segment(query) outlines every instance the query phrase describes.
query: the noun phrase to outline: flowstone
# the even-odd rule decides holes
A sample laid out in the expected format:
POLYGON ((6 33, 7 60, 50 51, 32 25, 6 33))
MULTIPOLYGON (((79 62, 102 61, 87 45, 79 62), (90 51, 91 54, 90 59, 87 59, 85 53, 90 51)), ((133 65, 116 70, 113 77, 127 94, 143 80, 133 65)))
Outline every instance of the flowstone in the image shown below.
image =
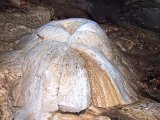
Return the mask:
POLYGON ((90 20, 77 18, 69 19, 56 21, 52 21, 40 28, 30 36, 24 37, 17 44, 17 50, 11 52, 3 53, 0 57, 0 82, 2 83, 0 87, 1 92, 0 96, 1 108, 4 111, 2 119, 8 119, 13 118, 16 120, 47 120, 55 112, 59 110, 65 112, 78 113, 92 106, 106 108, 120 105, 124 105, 132 103, 138 99, 133 82, 137 79, 136 75, 124 56, 120 56, 124 59, 117 58, 117 55, 122 55, 117 50, 112 48, 111 42, 106 35, 104 31, 100 28, 98 24, 90 20), (125 64, 121 64, 123 60, 125 64))

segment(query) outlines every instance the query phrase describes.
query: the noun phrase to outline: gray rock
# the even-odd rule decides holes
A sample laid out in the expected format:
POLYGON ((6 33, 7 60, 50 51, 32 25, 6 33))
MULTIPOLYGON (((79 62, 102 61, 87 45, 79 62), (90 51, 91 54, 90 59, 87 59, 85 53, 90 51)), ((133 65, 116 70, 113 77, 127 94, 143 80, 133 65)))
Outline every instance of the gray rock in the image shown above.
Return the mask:
POLYGON ((158 1, 140 0, 133 1, 131 0, 132 1, 127 0, 126 3, 127 10, 129 11, 129 16, 127 17, 131 17, 130 19, 131 21, 136 23, 146 28, 152 29, 158 31, 160 31, 160 20, 159 22, 160 16, 160 3, 158 1))
POLYGON ((106 111, 108 112, 103 113, 103 115, 107 115, 108 116, 112 119, 125 120, 159 120, 160 118, 160 103, 154 101, 149 99, 143 99, 143 100, 124 107, 122 106, 116 109, 117 108, 106 111))

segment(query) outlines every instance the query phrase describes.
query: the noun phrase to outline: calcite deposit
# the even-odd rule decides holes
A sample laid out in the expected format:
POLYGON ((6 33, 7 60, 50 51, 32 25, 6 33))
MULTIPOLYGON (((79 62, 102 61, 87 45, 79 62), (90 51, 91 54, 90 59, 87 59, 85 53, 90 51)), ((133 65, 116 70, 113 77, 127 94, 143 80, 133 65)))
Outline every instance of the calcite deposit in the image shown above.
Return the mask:
POLYGON ((0 86, 2 91, 0 97, 1 109, 5 109, 2 119, 8 119, 13 118, 16 120, 46 120, 51 117, 54 112, 59 111, 65 112, 78 113, 92 106, 104 108, 113 107, 113 106, 130 104, 138 99, 135 90, 134 84, 135 74, 127 61, 125 61, 125 56, 121 62, 120 59, 122 58, 116 55, 121 55, 116 49, 112 49, 112 45, 105 33, 95 22, 85 19, 69 19, 57 21, 52 21, 41 27, 31 35, 26 37, 17 42, 16 50, 11 52, 3 53, 0 57, 0 81, 6 84, 0 86))

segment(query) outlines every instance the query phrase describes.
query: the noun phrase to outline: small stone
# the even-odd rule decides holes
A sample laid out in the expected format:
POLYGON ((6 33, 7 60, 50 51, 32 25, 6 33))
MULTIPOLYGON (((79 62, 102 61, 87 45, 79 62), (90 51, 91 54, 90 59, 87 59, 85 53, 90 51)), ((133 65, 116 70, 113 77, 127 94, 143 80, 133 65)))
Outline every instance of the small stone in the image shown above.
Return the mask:
POLYGON ((10 72, 8 70, 4 70, 4 74, 8 74, 10 72))
POLYGON ((0 75, 0 79, 4 79, 5 77, 1 72, 0 75))

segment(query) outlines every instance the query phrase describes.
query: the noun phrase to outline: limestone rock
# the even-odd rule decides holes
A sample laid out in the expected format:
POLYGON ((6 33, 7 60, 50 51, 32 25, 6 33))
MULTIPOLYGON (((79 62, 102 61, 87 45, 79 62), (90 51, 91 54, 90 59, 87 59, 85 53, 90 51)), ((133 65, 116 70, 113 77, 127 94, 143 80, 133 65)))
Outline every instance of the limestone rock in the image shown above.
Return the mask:
POLYGON ((125 4, 126 4, 127 11, 129 11, 129 16, 131 21, 137 23, 142 26, 146 28, 147 28, 158 31, 159 33, 160 29, 160 21, 159 23, 160 15, 160 5, 159 0, 135 0, 137 1, 133 0, 126 0, 125 4))
MULTIPOLYGON (((117 51, 112 49, 111 41, 108 38, 102 29, 94 22, 89 20, 77 18, 78 19, 71 19, 56 21, 52 21, 41 27, 31 35, 23 39, 17 43, 17 50, 10 53, 3 54, 0 62, 3 67, 3 70, 7 70, 12 65, 15 71, 19 70, 19 77, 13 78, 16 83, 9 94, 12 98, 11 102, 13 107, 14 119, 17 120, 22 120, 24 119, 29 120, 33 119, 38 120, 47 120, 54 112, 59 110, 65 112, 74 112, 72 113, 80 112, 88 108, 92 105, 96 107, 106 108, 121 105, 129 104, 137 100, 137 95, 133 86, 133 82, 136 78, 134 73, 126 61, 126 65, 122 65, 119 57, 117 60, 117 54, 122 55, 117 51)), ((125 61, 124 57, 122 61, 125 61)))
POLYGON ((22 0, 8 0, 13 4, 19 6, 20 6, 22 0))
POLYGON ((80 18, 85 18, 89 15, 90 11, 93 6, 91 2, 87 0, 36 0, 32 1, 30 0, 30 2, 35 4, 37 5, 42 4, 47 6, 47 7, 49 6, 54 8, 56 16, 60 19, 73 18, 82 17, 80 18))
POLYGON ((24 10, 21 10, 21 12, 17 11, 15 10, 17 9, 8 10, 4 12, 5 11, 0 11, 0 52, 5 51, 9 51, 13 50, 13 46, 15 45, 16 41, 17 40, 21 38, 23 36, 31 33, 35 31, 36 28, 50 21, 51 17, 49 10, 44 7, 36 6, 38 7, 32 7, 28 9, 24 10))
POLYGON ((140 101, 124 107, 116 109, 111 110, 105 113, 103 113, 103 115, 107 115, 108 116, 112 119, 116 119, 123 120, 125 119, 130 120, 159 120, 160 118, 160 103, 157 102, 149 99, 144 98, 146 99, 143 99, 143 101, 140 101))
POLYGON ((125 114, 126 114, 130 117, 136 120, 159 120, 160 118, 160 103, 155 102, 155 101, 150 100, 146 100, 140 103, 135 104, 127 106, 122 109, 122 113, 125 114))
POLYGON ((97 116, 90 114, 85 113, 78 116, 79 115, 67 114, 57 113, 48 120, 111 120, 109 117, 105 116, 97 116))

